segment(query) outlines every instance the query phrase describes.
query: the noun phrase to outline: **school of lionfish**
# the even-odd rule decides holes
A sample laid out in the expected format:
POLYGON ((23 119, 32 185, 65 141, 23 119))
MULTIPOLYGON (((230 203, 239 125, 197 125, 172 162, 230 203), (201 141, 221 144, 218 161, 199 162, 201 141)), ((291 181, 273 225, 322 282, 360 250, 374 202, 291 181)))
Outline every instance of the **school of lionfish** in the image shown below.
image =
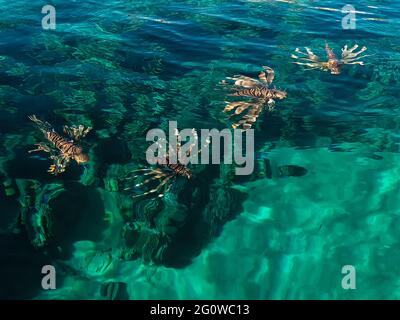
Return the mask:
MULTIPOLYGON (((231 112, 230 118, 236 118, 232 125, 233 129, 249 130, 267 107, 269 112, 273 111, 275 106, 275 100, 284 100, 287 96, 286 91, 271 86, 276 74, 273 69, 264 65, 257 79, 242 75, 235 75, 222 80, 221 84, 230 90, 229 96, 241 100, 227 101, 223 112, 227 113, 231 112)), ((44 151, 49 154, 49 158, 54 161, 47 172, 56 175, 64 172, 72 160, 79 164, 86 164, 89 160, 89 156, 85 153, 79 143, 90 132, 92 128, 81 125, 72 127, 64 126, 62 135, 55 131, 51 124, 38 119, 34 114, 28 118, 33 121, 44 135, 45 141, 37 144, 35 149, 28 152, 44 151)), ((134 185, 135 188, 142 187, 155 183, 153 188, 133 197, 155 196, 162 197, 169 188, 174 180, 180 177, 191 179, 193 174, 190 168, 182 163, 171 162, 169 156, 165 156, 156 161, 157 168, 143 168, 132 171, 126 179, 134 181, 139 178, 145 179, 143 181, 134 185)), ((357 52, 358 44, 350 48, 346 44, 341 50, 340 60, 326 42, 325 46, 326 59, 322 61, 310 48, 306 47, 304 52, 297 48, 291 56, 296 64, 304 66, 308 70, 316 69, 328 72, 334 75, 339 75, 342 67, 346 65, 365 65, 361 59, 367 56, 361 54, 368 49, 364 46, 357 52)), ((187 157, 191 155, 193 148, 198 143, 196 138, 193 144, 186 153, 187 157)), ((178 158, 181 151, 181 146, 179 142, 174 152, 178 158)), ((210 142, 209 138, 203 147, 207 147, 210 142)), ((193 134, 197 139, 197 132, 193 129, 193 134)), ((195 151, 200 153, 202 149, 195 151)), ((125 190, 131 190, 128 186, 125 190)))

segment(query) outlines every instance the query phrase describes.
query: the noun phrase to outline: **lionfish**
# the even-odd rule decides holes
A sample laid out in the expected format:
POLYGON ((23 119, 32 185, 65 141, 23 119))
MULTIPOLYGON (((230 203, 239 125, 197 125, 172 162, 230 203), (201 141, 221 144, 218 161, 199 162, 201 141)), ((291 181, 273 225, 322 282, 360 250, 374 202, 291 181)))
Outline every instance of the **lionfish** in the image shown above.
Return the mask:
MULTIPOLYGON (((184 164, 177 161, 177 163, 171 161, 167 154, 164 158, 159 156, 157 160, 158 168, 146 168, 134 170, 130 173, 136 174, 125 179, 128 180, 134 180, 141 176, 149 177, 142 182, 135 185, 137 187, 145 186, 153 181, 157 181, 158 184, 152 189, 141 194, 133 196, 133 198, 143 197, 148 195, 152 195, 154 196, 158 194, 158 197, 163 197, 165 193, 169 190, 174 180, 180 177, 191 179, 193 175, 192 171, 184 164)), ((190 144, 189 148, 186 153, 187 158, 191 156, 194 147, 198 141, 198 137, 196 132, 193 128, 192 133, 194 137, 194 142, 190 144)), ((182 153, 180 139, 177 139, 177 143, 175 151, 172 149, 178 160, 179 158, 179 154, 182 153)), ((210 142, 209 136, 205 142, 204 147, 197 151, 199 154, 210 142)), ((162 140, 158 140, 155 144, 159 145, 162 140)), ((129 187, 123 189, 126 191, 132 189, 129 187)), ((176 137, 180 135, 176 133, 176 137)))
POLYGON ((221 82, 224 86, 230 84, 235 92, 228 96, 238 96, 250 98, 250 101, 236 101, 232 102, 226 101, 227 104, 223 111, 228 112, 234 110, 234 112, 231 117, 242 114, 243 111, 248 110, 246 115, 245 115, 236 123, 231 126, 235 129, 240 128, 244 130, 250 129, 264 109, 265 105, 268 105, 269 112, 274 109, 275 99, 282 99, 286 98, 287 94, 285 91, 274 88, 269 88, 275 77, 274 70, 267 66, 263 66, 263 71, 258 75, 259 80, 254 79, 243 75, 236 75, 233 77, 229 77, 221 82))
POLYGON ((47 141, 46 144, 42 142, 34 145, 38 148, 29 151, 29 153, 40 151, 46 152, 50 154, 50 158, 55 162, 50 167, 48 171, 50 173, 56 175, 65 171, 71 160, 75 161, 79 164, 89 162, 89 157, 83 151, 81 147, 76 144, 75 142, 86 136, 92 128, 87 128, 82 125, 69 127, 64 125, 63 132, 73 140, 71 140, 63 136, 56 132, 50 123, 39 120, 35 115, 27 117, 35 123, 42 132, 47 141))
POLYGON ((367 51, 367 47, 364 46, 357 52, 354 51, 358 48, 357 44, 350 48, 349 50, 347 44, 341 49, 342 53, 341 59, 338 59, 333 51, 326 42, 325 49, 328 59, 326 62, 320 61, 320 58, 313 53, 309 48, 305 47, 306 53, 302 52, 299 48, 296 48, 295 52, 302 55, 308 58, 297 56, 299 55, 292 54, 291 57, 305 62, 294 61, 294 63, 305 66, 309 69, 319 69, 325 71, 329 71, 333 74, 336 75, 340 74, 340 68, 345 64, 353 64, 364 65, 363 61, 358 60, 362 58, 367 57, 367 55, 359 56, 362 52, 367 51))

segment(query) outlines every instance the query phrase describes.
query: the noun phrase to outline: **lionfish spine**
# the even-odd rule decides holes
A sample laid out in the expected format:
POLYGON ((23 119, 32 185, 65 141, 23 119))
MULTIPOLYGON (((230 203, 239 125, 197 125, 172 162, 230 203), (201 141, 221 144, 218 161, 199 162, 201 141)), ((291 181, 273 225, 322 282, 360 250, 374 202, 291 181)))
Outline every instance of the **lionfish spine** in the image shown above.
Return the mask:
POLYGON ((337 60, 337 58, 335 54, 331 48, 329 46, 327 42, 325 45, 325 49, 329 60, 337 60))

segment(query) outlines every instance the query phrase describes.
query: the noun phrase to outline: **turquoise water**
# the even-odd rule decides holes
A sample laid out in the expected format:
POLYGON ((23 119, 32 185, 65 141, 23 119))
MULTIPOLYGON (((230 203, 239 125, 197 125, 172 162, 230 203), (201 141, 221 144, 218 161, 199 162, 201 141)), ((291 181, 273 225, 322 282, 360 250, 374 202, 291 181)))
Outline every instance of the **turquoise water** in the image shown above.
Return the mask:
POLYGON ((205 1, 50 1, 56 9, 56 30, 42 30, 42 1, 1 1, 0 45, 0 297, 10 299, 393 299, 399 298, 400 222, 399 108, 400 76, 399 4, 392 1, 355 1, 356 30, 344 30, 341 23, 345 2, 300 0, 205 1), (167 129, 168 121, 177 121, 180 128, 229 128, 232 122, 223 110, 229 98, 220 81, 238 74, 256 78, 265 64, 275 70, 274 85, 287 91, 287 98, 277 101, 273 112, 264 112, 253 127, 255 131, 256 168, 251 176, 234 176, 233 165, 192 165, 193 179, 177 178, 163 198, 131 198, 144 190, 126 189, 126 172, 146 166, 146 132, 153 128, 167 129), (54 176, 46 172, 51 163, 46 153, 28 154, 35 144, 44 141, 43 136, 27 117, 31 113, 48 122, 60 133, 63 125, 85 125, 93 128, 82 144, 91 161, 83 166, 72 163, 62 175, 54 176), (323 58, 325 42, 338 54, 345 45, 367 46, 365 65, 344 65, 339 76, 293 64, 291 56, 297 48, 308 47, 323 58), (42 290, 41 267, 53 264, 57 273, 57 290, 42 290), (342 268, 350 264, 356 269, 356 290, 342 289, 342 268))

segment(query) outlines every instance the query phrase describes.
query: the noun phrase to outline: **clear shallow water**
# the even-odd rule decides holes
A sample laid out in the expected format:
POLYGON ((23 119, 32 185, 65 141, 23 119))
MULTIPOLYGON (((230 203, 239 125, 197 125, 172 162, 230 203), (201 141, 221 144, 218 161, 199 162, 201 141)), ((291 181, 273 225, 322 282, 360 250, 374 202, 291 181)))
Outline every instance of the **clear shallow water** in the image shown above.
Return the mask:
POLYGON ((399 185, 398 126, 399 70, 398 5, 388 1, 359 1, 353 4, 358 12, 356 30, 342 30, 342 1, 293 1, 121 1, 51 2, 57 8, 57 28, 54 32, 41 30, 41 1, 0 2, 4 10, 0 25, 0 137, 1 190, 0 209, 2 297, 48 299, 103 299, 101 286, 111 281, 119 282, 119 297, 134 299, 327 299, 398 298, 399 220, 399 185), (177 120, 180 128, 225 128, 231 124, 222 111, 227 94, 218 84, 224 77, 240 74, 256 77, 263 65, 270 65, 276 72, 274 84, 288 92, 288 98, 277 102, 275 112, 261 115, 255 127, 257 168, 253 176, 241 179, 232 177, 227 166, 198 166, 194 180, 177 182, 164 200, 133 202, 129 194, 121 190, 123 171, 145 164, 145 132, 154 127, 166 128, 168 120, 177 120), (42 138, 26 117, 34 113, 60 129, 64 124, 84 124, 95 128, 86 141, 92 161, 85 167, 71 166, 65 174, 55 177, 46 173, 49 163, 45 157, 34 157, 26 153, 42 138), (322 57, 325 40, 338 53, 345 44, 368 46, 366 66, 345 66, 338 77, 319 71, 307 71, 289 59, 296 47, 309 46, 322 57), (54 264, 58 273, 58 290, 42 291, 40 269, 43 264, 54 264), (341 288, 341 267, 350 264, 357 269, 357 289, 346 291, 341 288), (293 164, 306 169, 306 175, 280 177, 279 167, 293 164), (144 227, 139 236, 128 230, 131 222, 140 222, 144 227), (165 242, 160 233, 169 235, 170 242, 165 242), (15 229, 15 221, 22 216, 22 220, 15 229), (125 250, 131 254, 118 259, 125 250), (271 174, 265 173, 268 162, 271 174), (321 10, 316 7, 340 10, 321 10))

